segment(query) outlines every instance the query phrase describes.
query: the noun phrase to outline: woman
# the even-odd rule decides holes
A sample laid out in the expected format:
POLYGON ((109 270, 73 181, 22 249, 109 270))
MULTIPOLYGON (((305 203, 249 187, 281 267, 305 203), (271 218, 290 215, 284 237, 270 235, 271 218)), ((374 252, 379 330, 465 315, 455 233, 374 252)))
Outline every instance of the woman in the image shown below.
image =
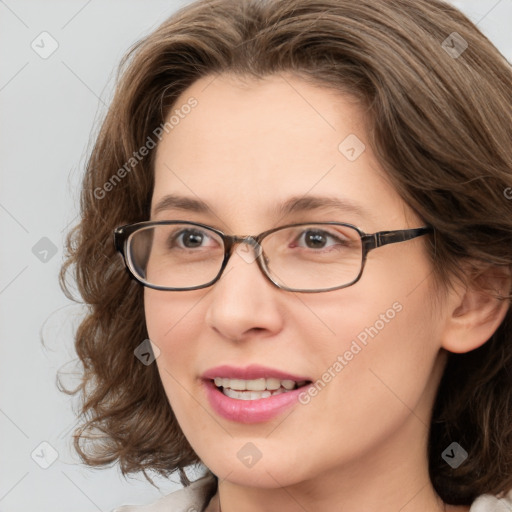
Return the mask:
POLYGON ((76 347, 84 368, 82 387, 84 421, 74 440, 85 462, 97 466, 118 461, 123 472, 154 471, 167 476, 178 470, 185 488, 148 507, 124 507, 118 510, 290 511, 358 510, 386 512, 510 510, 512 482, 512 341, 510 304, 512 252, 512 73, 506 60, 464 15, 439 0, 324 0, 216 0, 196 2, 178 12, 132 49, 124 61, 116 93, 89 160, 83 184, 81 222, 70 236, 62 278, 71 267, 89 312, 77 331, 76 347), (196 464, 206 475, 190 485, 183 468, 196 464))

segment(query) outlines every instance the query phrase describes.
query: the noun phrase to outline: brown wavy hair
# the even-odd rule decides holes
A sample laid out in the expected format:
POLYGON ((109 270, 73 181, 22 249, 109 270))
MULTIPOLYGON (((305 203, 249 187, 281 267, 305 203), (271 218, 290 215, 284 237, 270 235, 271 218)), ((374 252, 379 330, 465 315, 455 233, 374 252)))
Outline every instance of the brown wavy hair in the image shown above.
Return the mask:
MULTIPOLYGON (((462 261, 511 269, 512 261, 512 67, 486 37, 461 12, 439 0, 213 0, 196 2, 184 7, 130 49, 120 65, 115 94, 88 159, 81 194, 81 221, 67 237, 67 257, 61 271, 61 284, 68 295, 67 278, 70 272, 88 309, 76 335, 76 349, 84 369, 80 387, 82 424, 75 434, 75 446, 86 464, 103 465, 119 461, 122 473, 151 470, 167 476, 178 470, 184 484, 188 484, 183 468, 202 463, 183 435, 163 390, 156 365, 143 366, 134 356, 134 350, 146 337, 142 287, 130 277, 113 245, 113 229, 120 224, 148 220, 153 184, 153 149, 143 158, 134 160, 134 155, 165 122, 179 95, 199 77, 228 73, 247 78, 262 78, 280 72, 291 72, 308 82, 359 98, 369 118, 369 143, 400 196, 435 232, 426 240, 436 278, 445 288, 456 279, 468 278, 460 273, 462 261)), ((512 488, 512 320, 510 307, 503 322, 484 346, 465 354, 450 353, 434 406, 429 441, 429 472, 434 488, 445 503, 468 506, 481 493, 499 494, 512 488), (455 470, 445 463, 440 454, 455 439, 470 452, 468 459, 455 470)), ((503 290, 500 299, 510 301, 510 290, 503 290)))

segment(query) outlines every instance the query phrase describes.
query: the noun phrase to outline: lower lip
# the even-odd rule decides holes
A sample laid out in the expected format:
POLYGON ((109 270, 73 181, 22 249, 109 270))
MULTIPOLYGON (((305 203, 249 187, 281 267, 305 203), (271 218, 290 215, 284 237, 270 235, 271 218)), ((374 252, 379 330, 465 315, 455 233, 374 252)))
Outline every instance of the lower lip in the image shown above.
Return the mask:
POLYGON ((299 394, 305 391, 306 386, 282 393, 271 397, 254 400, 243 400, 231 398, 223 394, 211 380, 203 380, 204 385, 207 397, 211 406, 217 414, 229 420, 244 424, 265 422, 277 416, 297 402, 299 394))

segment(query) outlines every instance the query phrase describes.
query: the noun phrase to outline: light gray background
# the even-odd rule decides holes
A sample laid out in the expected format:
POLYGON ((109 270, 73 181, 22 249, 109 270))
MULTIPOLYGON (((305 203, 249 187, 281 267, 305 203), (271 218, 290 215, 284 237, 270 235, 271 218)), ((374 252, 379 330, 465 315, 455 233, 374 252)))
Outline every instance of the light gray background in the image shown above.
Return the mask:
MULTIPOLYGON (((75 419, 72 409, 73 399, 58 391, 55 384, 56 371, 64 366, 71 374, 73 357, 72 335, 81 310, 62 295, 57 280, 65 232, 76 220, 79 182, 90 143, 109 102, 117 64, 126 50, 187 1, 167 0, 82 0, 78 1, 0 0, 0 173, 0 232, 3 241, 0 250, 0 512, 79 512, 108 511, 123 503, 146 503, 180 487, 175 476, 172 482, 159 480, 160 490, 153 488, 141 476, 125 482, 117 468, 94 470, 82 466, 71 448, 71 434, 75 419), (46 30, 59 46, 49 58, 43 58, 31 48, 32 40, 40 45, 40 52, 50 49, 51 40, 40 34, 46 30), (36 463, 51 462, 52 450, 41 442, 48 442, 59 456, 47 470, 36 463), (46 38, 42 49, 41 37, 46 38)), ((463 0, 451 2, 464 11, 512 62, 512 0, 463 0)))

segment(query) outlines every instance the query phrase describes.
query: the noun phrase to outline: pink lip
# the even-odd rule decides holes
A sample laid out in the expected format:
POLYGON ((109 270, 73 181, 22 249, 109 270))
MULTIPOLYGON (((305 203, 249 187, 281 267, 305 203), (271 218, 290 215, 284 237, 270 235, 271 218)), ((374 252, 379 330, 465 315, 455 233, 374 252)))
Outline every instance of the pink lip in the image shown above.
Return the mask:
POLYGON ((202 378, 205 379, 213 379, 216 377, 248 380, 262 378, 276 378, 280 380, 292 380, 296 381, 313 380, 308 377, 294 375, 278 370, 258 365, 251 365, 244 368, 223 365, 212 368, 203 373, 202 378))
POLYGON ((202 382, 209 402, 214 411, 221 416, 229 420, 245 424, 265 422, 273 418, 298 401, 299 394, 305 391, 306 386, 265 398, 254 400, 242 400, 230 398, 222 393, 215 385, 213 381, 215 377, 239 379, 276 378, 280 380, 308 381, 312 379, 291 374, 277 370, 257 365, 251 365, 245 368, 238 368, 225 365, 213 368, 203 373, 202 382))
POLYGON ((230 398, 222 393, 211 380, 203 380, 204 389, 210 404, 214 411, 221 416, 229 420, 245 424, 265 422, 280 414, 289 407, 298 402, 299 393, 305 392, 306 386, 270 397, 254 400, 242 400, 230 398))

